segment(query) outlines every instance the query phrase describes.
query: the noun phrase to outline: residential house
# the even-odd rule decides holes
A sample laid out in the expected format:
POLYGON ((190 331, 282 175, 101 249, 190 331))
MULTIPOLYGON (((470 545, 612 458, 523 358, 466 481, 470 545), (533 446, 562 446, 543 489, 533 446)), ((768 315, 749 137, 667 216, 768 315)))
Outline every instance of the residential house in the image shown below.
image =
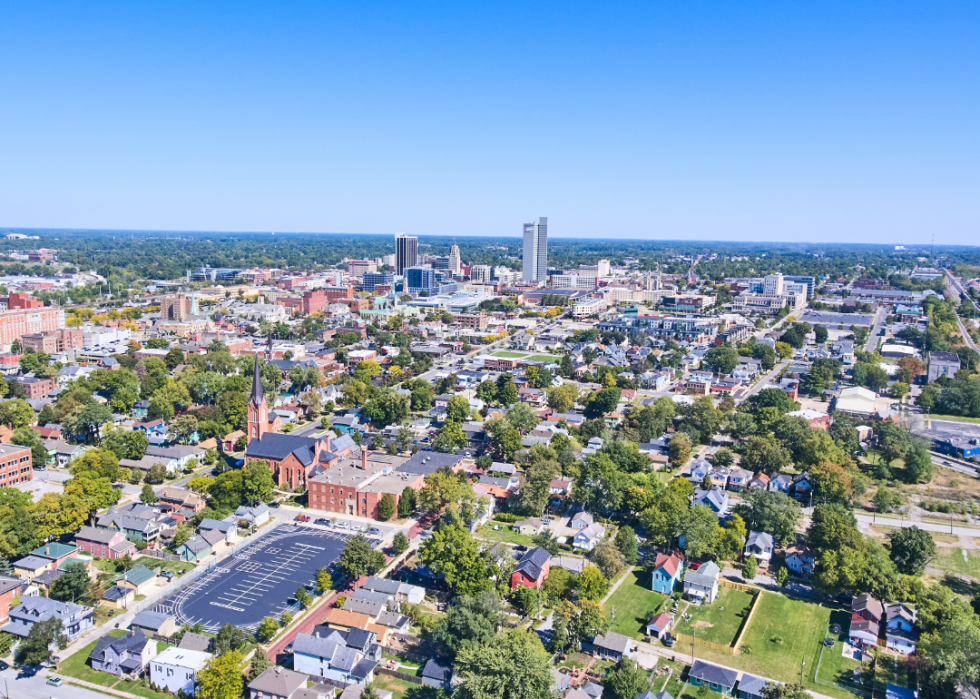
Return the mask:
POLYGON ((573 547, 588 551, 592 551, 605 536, 605 528, 599 523, 593 523, 583 529, 578 530, 573 538, 573 547))
POLYGON ((126 675, 135 677, 141 675, 150 661, 156 654, 156 642, 147 638, 141 630, 137 629, 121 637, 117 638, 106 635, 100 638, 89 656, 89 661, 93 670, 104 672, 118 676, 126 675))
POLYGON ((99 604, 100 606, 112 609, 123 609, 128 608, 129 604, 135 599, 136 593, 134 588, 117 585, 113 585, 104 592, 99 604))
POLYGON ((76 533, 74 538, 76 546, 96 558, 117 559, 127 556, 135 556, 136 548, 132 541, 128 541, 122 531, 97 528, 85 525, 76 533))
POLYGON ((729 491, 739 492, 747 488, 754 476, 753 472, 737 467, 730 470, 728 477, 728 482, 727 487, 729 491))
POLYGON ((798 574, 808 576, 813 575, 815 564, 815 556, 812 550, 803 545, 794 545, 784 549, 783 554, 786 565, 789 569, 798 574))
POLYGON ((739 681, 737 694, 739 699, 763 699, 763 690, 769 685, 770 681, 747 673, 743 673, 739 681))
POLYGON ((9 610, 10 623, 5 626, 3 630, 20 637, 26 637, 35 624, 51 618, 59 619, 69 640, 73 640, 93 627, 94 609, 70 603, 66 603, 43 597, 22 596, 20 604, 9 610))
POLYGON ((138 566, 129 570, 120 577, 116 584, 125 587, 131 588, 139 595, 145 595, 153 591, 158 581, 158 572, 145 566, 138 566))
POLYGON ((515 522, 512 526, 512 530, 525 536, 534 536, 544 531, 547 527, 541 519, 537 518, 529 518, 515 522))
POLYGON ((693 505, 702 505, 706 506, 719 517, 723 517, 728 514, 729 502, 729 493, 717 485, 708 490, 696 489, 693 500, 693 505))
POLYGON ((784 474, 780 474, 771 478, 768 485, 768 490, 771 492, 780 492, 785 494, 789 494, 793 481, 792 475, 784 474))
POLYGON ((176 552, 182 561, 197 563, 212 555, 212 545, 202 537, 198 535, 191 538, 177 548, 176 552))
POLYGON ((424 685, 433 687, 437 687, 448 691, 450 689, 453 672, 450 665, 444 661, 440 661, 435 659, 429 659, 423 668, 421 674, 421 678, 424 685))
POLYGON ((732 469, 725 467, 713 467, 707 474, 712 486, 723 489, 727 489, 729 479, 732 469))
POLYGON ((213 656, 209 653, 174 647, 168 647, 150 661, 150 683, 160 689, 173 694, 181 692, 185 695, 190 695, 196 693, 197 679, 197 674, 213 656))
POLYGON ((249 699, 292 699, 299 689, 305 689, 308 679, 307 675, 278 666, 272 666, 267 668, 252 681, 248 685, 249 699))
POLYGON ((261 526, 268 522, 270 518, 270 511, 268 506, 262 502, 259 505, 252 507, 241 505, 234 514, 235 520, 243 520, 248 522, 250 526, 255 527, 261 526))
POLYGON ((710 690, 727 696, 731 695, 736 683, 738 672, 699 660, 695 660, 689 672, 689 682, 698 687, 707 685, 710 690))
POLYGON ((689 479, 696 487, 700 486, 704 478, 709 474, 713 467, 711 463, 704 459, 700 459, 691 463, 689 470, 689 479))
POLYGON ((366 684, 374 680, 374 671, 378 664, 377 660, 365 655, 361 650, 348 644, 347 633, 332 629, 326 635, 298 633, 293 645, 294 670, 307 675, 314 679, 325 679, 340 683, 366 684))
POLYGON ((757 473, 748 481, 748 488, 757 488, 763 490, 768 490, 770 478, 766 473, 757 473))
POLYGON ((578 512, 573 515, 569 524, 570 528, 581 530, 586 528, 594 524, 594 518, 590 513, 582 511, 583 512, 578 512))
POLYGON ((220 532, 227 543, 231 542, 238 536, 237 524, 210 518, 205 518, 200 521, 199 530, 202 534, 209 531, 215 531, 220 532))
POLYGON ((915 652, 918 637, 914 629, 917 619, 916 611, 900 603, 892 603, 884 607, 886 622, 885 634, 886 638, 886 644, 889 649, 904 655, 910 654, 915 652))
POLYGON ((808 474, 804 472, 793 477, 793 494, 796 499, 804 502, 809 500, 813 491, 813 487, 808 474))
POLYGON ((662 612, 652 618, 646 625, 646 634, 659 640, 663 639, 670 631, 674 623, 674 614, 666 612, 662 612))
POLYGON ((511 579, 511 590, 519 586, 541 588, 550 571, 551 555, 542 547, 537 547, 526 552, 515 567, 511 579))
POLYGON ((556 479, 551 482, 549 491, 550 495, 563 496, 570 494, 572 482, 567 479, 556 479))
POLYGON ((745 550, 745 555, 754 555, 758 561, 758 565, 763 568, 768 568, 770 562, 774 551, 774 541, 772 535, 764 532, 749 531, 746 539, 745 550))
POLYGON ((11 605, 20 595, 25 585, 24 581, 18 577, 6 576, 0 576, 0 627, 10 622, 9 613, 11 605))
POLYGON ((213 644, 212 638, 203 634, 199 634, 188 631, 186 631, 181 637, 177 645, 180 648, 207 652, 211 652, 213 644))
POLYGON ((124 513, 117 513, 100 517, 96 524, 97 527, 111 529, 123 532, 126 539, 135 543, 145 543, 154 547, 163 530, 161 524, 153 519, 146 518, 124 513))
POLYGON ((692 600, 705 601, 710 604, 717 598, 720 574, 720 568, 713 562, 703 563, 697 570, 690 569, 684 573, 683 586, 683 592, 685 597, 692 600))
POLYGON ((883 619, 884 610, 882 604, 869 594, 865 593, 854 597, 851 602, 852 615, 849 633, 849 639, 852 644, 861 647, 876 647, 880 629, 880 624, 883 619))
POLYGON ((674 590, 683 573, 683 557, 677 553, 668 554, 658 553, 655 560, 651 589, 665 595, 670 595, 674 590))
POLYGON ((423 602, 425 597, 425 588, 394 580, 372 576, 360 587, 365 589, 386 594, 395 598, 399 602, 407 602, 411 604, 417 604, 423 602))
POLYGON ((600 634, 593 639, 593 652, 595 656, 605 660, 609 660, 617 662, 624 656, 629 657, 633 655, 636 649, 635 641, 629 637, 610 630, 605 634, 600 634))
POLYGON ((142 611, 135 615, 130 625, 130 629, 139 629, 148 634, 166 637, 172 636, 177 630, 177 625, 174 617, 164 613, 148 611, 142 611))

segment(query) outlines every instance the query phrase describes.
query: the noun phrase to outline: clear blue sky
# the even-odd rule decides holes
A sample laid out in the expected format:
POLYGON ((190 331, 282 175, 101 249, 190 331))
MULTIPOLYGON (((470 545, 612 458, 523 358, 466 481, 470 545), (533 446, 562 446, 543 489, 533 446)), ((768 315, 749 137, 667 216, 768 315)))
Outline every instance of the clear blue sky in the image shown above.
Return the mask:
POLYGON ((980 243, 980 2, 759 2, 344 2, 88 2, 3 2, 0 6, 0 226, 305 231, 518 236, 525 220, 549 215, 552 236, 894 242, 980 243))

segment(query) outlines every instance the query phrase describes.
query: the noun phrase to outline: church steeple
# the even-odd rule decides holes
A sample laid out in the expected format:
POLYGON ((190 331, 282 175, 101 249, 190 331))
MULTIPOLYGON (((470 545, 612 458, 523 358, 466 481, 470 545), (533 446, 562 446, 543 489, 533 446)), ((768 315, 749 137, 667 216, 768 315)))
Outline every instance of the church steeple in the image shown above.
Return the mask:
POLYGON ((247 442, 261 438, 263 434, 269 431, 268 408, 263 392, 258 352, 255 359, 252 390, 248 406, 247 442))

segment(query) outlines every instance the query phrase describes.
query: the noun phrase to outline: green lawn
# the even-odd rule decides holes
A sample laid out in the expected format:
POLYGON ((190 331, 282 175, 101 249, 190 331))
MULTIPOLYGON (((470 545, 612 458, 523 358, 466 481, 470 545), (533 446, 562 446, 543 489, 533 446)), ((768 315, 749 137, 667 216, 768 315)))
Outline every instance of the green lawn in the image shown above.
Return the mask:
MULTIPOLYGON (((93 670, 88 663, 88 658, 94 649, 98 641, 97 640, 60 662, 56 672, 61 675, 72 677, 105 687, 109 687, 116 683, 119 678, 111 674, 93 670)), ((107 634, 116 638, 124 636, 127 632, 121 629, 113 629, 107 634)))
POLYGON ((529 362, 530 361, 550 363, 558 362, 562 360, 558 357, 550 355, 543 355, 539 354, 537 355, 533 355, 527 358, 529 362))
POLYGON ((819 665, 819 675, 816 675, 816 664, 814 664, 814 674, 823 687, 828 683, 834 683, 840 691, 847 691, 847 687, 854 693, 860 693, 860 678, 854 673, 862 670, 862 662, 852 657, 843 657, 844 643, 848 637, 850 617, 846 611, 836 610, 831 613, 828 624, 839 624, 841 631, 837 636, 827 631, 828 637, 834 638, 836 642, 834 648, 823 646, 817 658, 819 665))
POLYGON ((173 699, 173 695, 164 693, 156 692, 144 685, 142 680, 127 680, 118 683, 114 688, 115 689, 133 694, 148 699, 173 699))
POLYGON ((980 423, 980 418, 976 418, 953 415, 948 415, 932 414, 930 417, 931 420, 946 420, 976 424, 980 423))
POLYGON ((936 556, 932 561, 932 565, 948 573, 965 575, 980 579, 980 556, 977 551, 966 551, 958 547, 939 547, 936 556), (964 551, 967 557, 964 560, 964 551))
POLYGON ((527 356, 527 354, 522 352, 516 352, 501 350, 491 354, 490 356, 502 358, 523 358, 527 356))
POLYGON ((402 666, 408 668, 418 669, 423 666, 410 660, 404 659, 392 654, 386 652, 382 652, 382 656, 387 659, 398 663, 402 666))
POLYGON ((635 569, 628 573, 627 577, 604 605, 604 610, 607 616, 612 616, 614 612, 612 630, 622 634, 639 640, 645 637, 645 625, 662 607, 667 598, 663 595, 650 590, 651 574, 649 570, 635 569))
POLYGON ((151 569, 159 567, 163 570, 182 574, 194 569, 195 565, 193 563, 182 561, 166 561, 146 556, 142 556, 134 561, 134 566, 145 566, 151 569))
POLYGON ((722 644, 731 644, 734 640, 745 614, 747 614, 753 597, 750 593, 727 587, 720 587, 718 597, 713 604, 704 604, 700 606, 691 605, 686 610, 693 618, 689 621, 679 621, 675 626, 676 632, 722 644))
POLYGON ((511 524, 494 521, 487 525, 481 526, 477 532, 478 536, 490 541, 507 543, 519 545, 533 546, 533 542, 531 537, 514 532, 511 524), (498 525, 502 528, 496 531, 491 528, 494 524, 498 525))
POLYGON ((373 688, 391 691, 394 699, 444 699, 446 693, 441 689, 402 681, 397 678, 377 673, 373 684, 373 688))

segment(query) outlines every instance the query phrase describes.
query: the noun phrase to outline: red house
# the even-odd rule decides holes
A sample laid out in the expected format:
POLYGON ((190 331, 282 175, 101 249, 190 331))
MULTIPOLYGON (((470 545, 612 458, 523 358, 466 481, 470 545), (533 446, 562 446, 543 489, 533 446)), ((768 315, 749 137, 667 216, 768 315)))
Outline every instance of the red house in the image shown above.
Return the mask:
POLYGON ((550 562, 551 554, 541 546, 526 552, 515 568, 511 580, 511 589, 513 590, 520 586, 536 588, 541 588, 550 571, 550 562))
POLYGON ((122 558, 127 555, 133 556, 136 551, 135 545, 126 539, 122 531, 104 529, 88 526, 83 526, 75 535, 75 544, 82 550, 97 558, 114 559, 122 558))

